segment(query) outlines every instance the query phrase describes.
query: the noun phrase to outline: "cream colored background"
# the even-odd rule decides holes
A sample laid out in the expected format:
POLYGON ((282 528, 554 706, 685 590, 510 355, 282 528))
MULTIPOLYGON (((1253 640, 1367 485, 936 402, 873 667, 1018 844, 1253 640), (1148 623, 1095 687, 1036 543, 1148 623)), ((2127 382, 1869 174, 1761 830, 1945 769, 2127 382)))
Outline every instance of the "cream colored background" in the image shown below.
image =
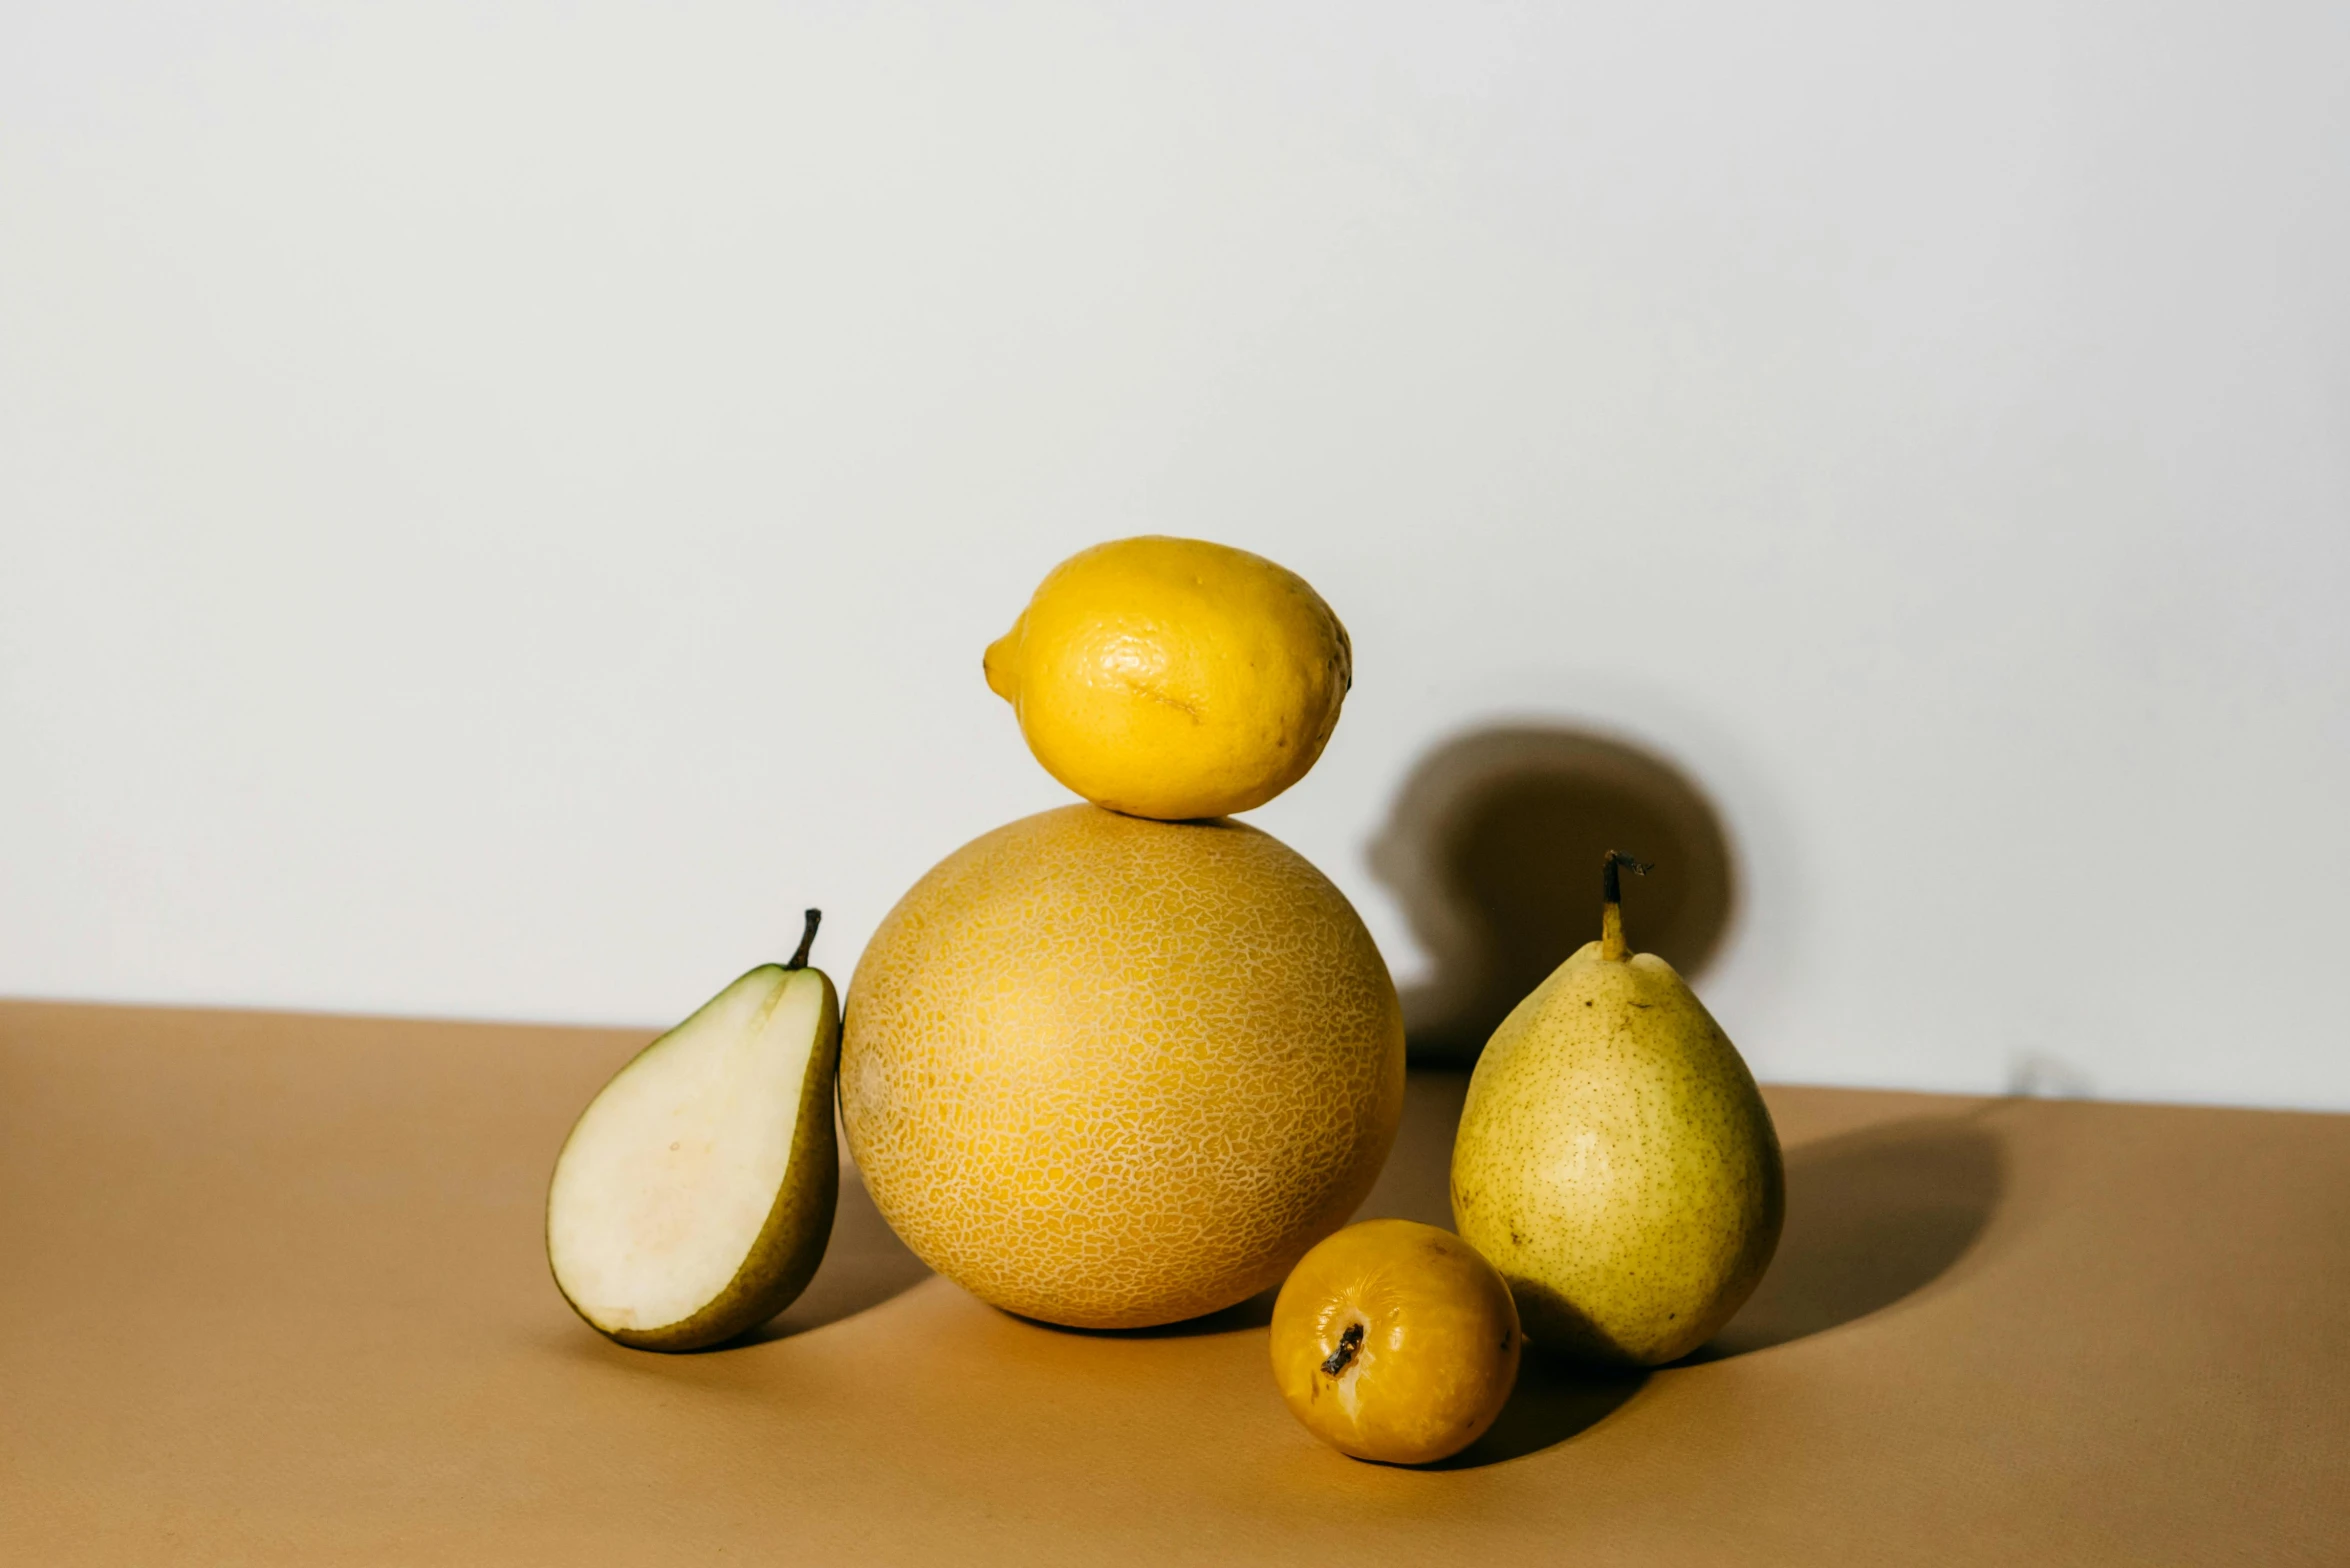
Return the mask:
POLYGON ((1551 716, 1667 755, 1720 802, 1749 896, 1705 992, 1763 1074, 1780 1079, 2350 1107, 2339 963, 2350 946, 2350 97, 2350 15, 2339 6, 1706 4, 1647 6, 91 5, 0 9, 0 993, 646 1023, 672 1019, 795 935, 803 902, 831 912, 820 957, 838 976, 901 887, 969 835, 1059 799, 978 677, 978 654, 1053 560, 1098 537, 1145 529, 1200 533, 1270 553, 1318 583, 1356 635, 1359 688, 1322 768, 1255 820, 1315 857, 1354 895, 1405 977, 1422 961, 1362 855, 1406 769, 1442 737, 1495 716, 1551 716))

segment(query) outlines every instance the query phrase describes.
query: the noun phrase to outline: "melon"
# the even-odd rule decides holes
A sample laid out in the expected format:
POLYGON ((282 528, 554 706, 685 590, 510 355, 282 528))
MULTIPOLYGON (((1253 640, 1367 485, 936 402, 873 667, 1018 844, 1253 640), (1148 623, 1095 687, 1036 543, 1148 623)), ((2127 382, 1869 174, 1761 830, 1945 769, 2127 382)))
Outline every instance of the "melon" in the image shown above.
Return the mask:
POLYGON ((840 1068, 841 1111, 852 1156, 879 1211, 924 1262, 994 1305, 1031 1318, 1093 1329, 1170 1323, 1230 1306, 1278 1283, 1304 1251, 1339 1227, 1366 1196, 1393 1140, 1403 1099, 1404 1039, 1396 992, 1376 946, 1346 898, 1304 858, 1266 833, 1228 820, 1161 823, 1081 804, 1012 822, 962 847, 922 878, 885 918, 857 965, 847 1000, 840 1068))

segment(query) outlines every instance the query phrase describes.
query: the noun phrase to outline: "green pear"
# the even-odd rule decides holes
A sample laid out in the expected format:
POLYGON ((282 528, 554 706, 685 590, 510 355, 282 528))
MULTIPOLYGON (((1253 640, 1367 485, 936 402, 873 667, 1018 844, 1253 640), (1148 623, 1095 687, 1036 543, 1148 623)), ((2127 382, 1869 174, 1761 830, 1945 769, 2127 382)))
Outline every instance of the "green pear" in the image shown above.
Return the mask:
POLYGON ((727 1340, 773 1317, 803 1291, 821 1260, 833 1226, 839 1184, 833 1113, 840 1012, 833 983, 806 963, 821 913, 810 909, 799 949, 787 964, 755 967, 621 1068, 584 1110, 557 1159, 548 1196, 546 1232, 550 1265, 562 1295, 591 1326, 623 1345, 652 1350, 687 1351, 727 1340))
POLYGON ((1452 1156, 1451 1195, 1457 1231, 1497 1267, 1511 1286, 1530 1342, 1607 1364, 1660 1365, 1690 1353, 1722 1327, 1758 1284, 1776 1247, 1784 1214, 1784 1175, 1775 1129, 1752 1076, 1727 1036, 1672 967, 1654 955, 1630 953, 1623 936, 1618 868, 1648 869, 1611 851, 1603 864, 1602 937, 1577 951, 1514 1009, 1496 1030, 1474 1068, 1452 1156))

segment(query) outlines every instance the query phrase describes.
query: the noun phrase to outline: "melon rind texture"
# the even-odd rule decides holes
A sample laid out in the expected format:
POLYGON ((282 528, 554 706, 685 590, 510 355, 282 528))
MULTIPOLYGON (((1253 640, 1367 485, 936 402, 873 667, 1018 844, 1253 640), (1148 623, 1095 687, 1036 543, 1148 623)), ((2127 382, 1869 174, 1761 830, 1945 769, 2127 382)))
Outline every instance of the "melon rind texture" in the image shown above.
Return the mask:
POLYGON ((1275 1284, 1310 1246, 1340 1226, 1368 1193, 1393 1140, 1401 1108, 1405 1042, 1395 988, 1373 941, 1345 897, 1305 859, 1265 833, 1233 821, 1147 822, 1081 804, 1016 821, 968 844, 925 875, 887 917, 860 959, 847 1000, 840 1073, 842 1112, 852 1155, 880 1212, 923 1261, 997 1307, 1078 1328, 1125 1328, 1179 1321, 1231 1305, 1275 1284))

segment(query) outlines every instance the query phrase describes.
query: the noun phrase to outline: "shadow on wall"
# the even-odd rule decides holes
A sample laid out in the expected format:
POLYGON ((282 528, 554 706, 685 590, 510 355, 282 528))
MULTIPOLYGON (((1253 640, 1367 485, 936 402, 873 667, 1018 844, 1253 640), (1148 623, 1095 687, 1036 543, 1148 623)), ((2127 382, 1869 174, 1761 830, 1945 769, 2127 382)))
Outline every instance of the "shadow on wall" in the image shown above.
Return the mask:
POLYGON ((1432 979, 1402 996, 1412 1057, 1420 1062, 1471 1062, 1509 1010, 1580 946, 1598 936, 1600 860, 1614 848, 1654 863, 1651 875, 1625 883, 1627 933, 1636 949, 1657 953, 1693 981, 1717 951, 1737 903, 1735 858, 1716 810, 1695 783, 1664 759, 1611 738, 1567 727, 1522 725, 1478 730, 1446 742, 1410 773, 1369 853, 1372 872, 1396 894, 1435 967, 1432 979))

